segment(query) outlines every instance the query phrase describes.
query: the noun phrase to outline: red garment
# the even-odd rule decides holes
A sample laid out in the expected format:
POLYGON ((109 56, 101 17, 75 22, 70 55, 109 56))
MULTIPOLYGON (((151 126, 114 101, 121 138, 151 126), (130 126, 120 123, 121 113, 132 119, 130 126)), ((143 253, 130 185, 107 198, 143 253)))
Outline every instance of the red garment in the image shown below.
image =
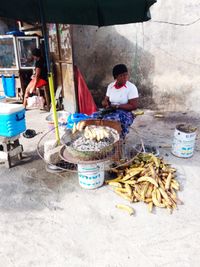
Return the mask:
POLYGON ((126 83, 121 85, 118 85, 116 81, 114 85, 114 87, 117 89, 121 89, 119 88, 126 87, 127 89, 126 83))
MULTIPOLYGON (((37 81, 36 88, 39 88, 43 86, 47 85, 47 81, 43 80, 44 79, 40 79, 37 81)), ((30 82, 30 84, 34 84, 35 80, 36 79, 32 79, 30 82)))
POLYGON ((77 86, 78 92, 78 98, 79 112, 85 114, 90 115, 98 110, 92 96, 89 90, 81 73, 79 69, 75 66, 74 69, 75 78, 77 86))

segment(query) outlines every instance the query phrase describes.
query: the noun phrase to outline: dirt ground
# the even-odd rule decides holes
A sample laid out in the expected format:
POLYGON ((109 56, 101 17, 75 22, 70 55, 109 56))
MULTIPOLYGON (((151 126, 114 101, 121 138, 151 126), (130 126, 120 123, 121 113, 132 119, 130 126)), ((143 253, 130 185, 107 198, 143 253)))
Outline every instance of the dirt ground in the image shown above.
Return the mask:
POLYGON ((136 211, 134 216, 130 216, 122 211, 115 208, 116 203, 128 204, 127 202, 119 197, 107 185, 94 190, 86 190, 79 186, 77 174, 66 172, 58 174, 52 174, 46 171, 46 164, 38 155, 36 149, 38 143, 47 128, 45 117, 49 114, 38 110, 33 110, 26 113, 27 128, 35 129, 38 135, 32 139, 20 138, 20 142, 24 145, 23 162, 13 158, 13 168, 7 169, 0 163, 0 266, 7 267, 112 267, 168 267, 200 267, 200 210, 198 206, 200 202, 200 139, 197 135, 196 146, 193 157, 188 159, 177 158, 171 154, 170 146, 172 142, 175 126, 179 123, 189 123, 199 127, 200 115, 191 113, 164 113, 164 118, 154 118, 155 111, 145 110, 145 114, 137 117, 127 139, 128 144, 133 145, 142 139, 145 144, 150 144, 158 147, 161 156, 178 170, 178 180, 182 186, 178 197, 185 203, 170 215, 167 210, 157 209, 151 214, 147 211, 147 207, 144 203, 131 204, 136 211))

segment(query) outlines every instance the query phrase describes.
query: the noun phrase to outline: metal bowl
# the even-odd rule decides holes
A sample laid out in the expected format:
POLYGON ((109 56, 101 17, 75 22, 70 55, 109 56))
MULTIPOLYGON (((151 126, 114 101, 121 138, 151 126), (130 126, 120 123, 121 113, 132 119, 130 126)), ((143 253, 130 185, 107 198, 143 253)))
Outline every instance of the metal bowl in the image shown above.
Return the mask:
MULTIPOLYGON (((57 111, 58 123, 61 124, 65 124, 66 126, 68 117, 70 114, 70 113, 66 111, 57 111)), ((50 114, 46 117, 46 121, 49 123, 53 123, 52 124, 54 123, 53 119, 53 115, 52 113, 50 114)))
POLYGON ((103 159, 113 155, 115 151, 115 145, 119 140, 119 134, 116 130, 111 128, 110 134, 112 135, 112 141, 108 146, 104 147, 98 151, 91 151, 93 150, 87 151, 82 151, 75 149, 72 145, 73 141, 74 141, 79 138, 82 133, 78 132, 77 132, 74 134, 72 134, 71 130, 67 130, 65 134, 63 135, 61 139, 61 143, 65 145, 67 153, 71 155, 72 157, 77 159, 78 160, 88 161, 97 160, 103 159))

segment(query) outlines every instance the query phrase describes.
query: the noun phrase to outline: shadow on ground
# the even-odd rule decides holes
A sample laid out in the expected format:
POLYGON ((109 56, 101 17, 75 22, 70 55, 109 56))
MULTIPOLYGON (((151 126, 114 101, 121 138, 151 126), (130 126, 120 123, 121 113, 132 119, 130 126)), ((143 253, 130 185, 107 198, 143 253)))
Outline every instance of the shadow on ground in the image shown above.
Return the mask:
POLYGON ((63 196, 74 191, 78 184, 78 180, 76 174, 68 172, 59 173, 53 174, 46 171, 46 165, 44 161, 40 159, 37 154, 29 153, 24 153, 24 159, 19 163, 16 162, 15 166, 10 169, 8 169, 3 166, 0 170, 1 175, 0 186, 0 190, 1 194, 0 199, 0 210, 14 211, 35 210, 41 210, 45 208, 52 209, 59 209, 59 203, 63 196))

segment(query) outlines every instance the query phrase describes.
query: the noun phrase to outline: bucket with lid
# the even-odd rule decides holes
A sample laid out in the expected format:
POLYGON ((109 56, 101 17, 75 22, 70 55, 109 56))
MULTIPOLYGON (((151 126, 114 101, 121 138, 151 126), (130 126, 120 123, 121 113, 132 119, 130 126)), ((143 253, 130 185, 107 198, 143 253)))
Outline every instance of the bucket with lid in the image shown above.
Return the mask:
POLYGON ((194 150, 195 145, 196 135, 197 128, 190 125, 184 124, 178 124, 175 129, 173 142, 172 147, 172 154, 178 157, 185 158, 189 158, 193 156, 194 150))
POLYGON ((104 163, 94 163, 90 164, 78 164, 78 174, 79 182, 80 186, 86 189, 94 189, 100 187, 104 182, 104 163))

